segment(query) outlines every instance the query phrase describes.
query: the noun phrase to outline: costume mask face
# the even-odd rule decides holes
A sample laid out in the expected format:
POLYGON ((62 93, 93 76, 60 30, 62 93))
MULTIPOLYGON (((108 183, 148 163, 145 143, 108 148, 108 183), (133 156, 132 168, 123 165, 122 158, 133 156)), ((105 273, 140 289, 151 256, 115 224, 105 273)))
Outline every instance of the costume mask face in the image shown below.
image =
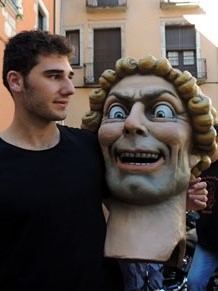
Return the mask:
POLYGON ((102 122, 98 134, 100 143, 106 164, 108 185, 114 196, 125 202, 140 205, 145 205, 158 203, 180 193, 187 188, 187 184, 190 178, 190 169, 191 127, 189 123, 189 118, 182 102, 172 84, 160 77, 150 75, 148 76, 136 75, 126 77, 116 84, 110 91, 104 105, 102 122))
POLYGON ((186 234, 185 225, 186 196, 191 174, 197 176, 210 165, 210 155, 215 149, 215 132, 213 125, 215 114, 209 98, 203 94, 196 83, 196 79, 187 71, 181 72, 173 68, 165 58, 157 59, 152 56, 148 56, 138 61, 128 57, 116 61, 115 70, 105 70, 99 79, 100 88, 92 91, 89 97, 91 111, 83 116, 82 128, 97 132, 106 164, 106 178, 112 194, 105 244, 105 256, 126 259, 138 259, 147 261, 166 262, 177 265, 181 263, 184 255, 186 234))

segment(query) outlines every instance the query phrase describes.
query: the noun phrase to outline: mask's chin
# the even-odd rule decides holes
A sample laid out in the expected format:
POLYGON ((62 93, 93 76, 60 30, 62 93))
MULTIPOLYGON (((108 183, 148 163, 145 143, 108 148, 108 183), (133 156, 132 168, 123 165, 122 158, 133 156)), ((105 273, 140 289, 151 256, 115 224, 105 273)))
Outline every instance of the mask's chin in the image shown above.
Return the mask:
POLYGON ((142 178, 134 176, 124 178, 122 181, 115 183, 116 179, 115 180, 113 176, 107 177, 107 181, 108 185, 113 197, 120 201, 128 204, 137 205, 147 205, 156 204, 163 201, 167 199, 171 196, 175 196, 175 191, 172 189, 166 189, 166 187, 160 187, 150 181, 142 182, 142 178))

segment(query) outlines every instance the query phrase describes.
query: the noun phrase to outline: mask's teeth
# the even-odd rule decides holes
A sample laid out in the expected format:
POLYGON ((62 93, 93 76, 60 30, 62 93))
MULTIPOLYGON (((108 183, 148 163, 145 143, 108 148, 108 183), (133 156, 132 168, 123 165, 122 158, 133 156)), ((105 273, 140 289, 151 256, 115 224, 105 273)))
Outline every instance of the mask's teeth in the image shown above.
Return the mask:
POLYGON ((142 164, 153 163, 157 161, 159 159, 160 155, 156 153, 146 153, 136 152, 138 153, 130 152, 123 152, 118 155, 120 160, 124 163, 135 164, 142 164))

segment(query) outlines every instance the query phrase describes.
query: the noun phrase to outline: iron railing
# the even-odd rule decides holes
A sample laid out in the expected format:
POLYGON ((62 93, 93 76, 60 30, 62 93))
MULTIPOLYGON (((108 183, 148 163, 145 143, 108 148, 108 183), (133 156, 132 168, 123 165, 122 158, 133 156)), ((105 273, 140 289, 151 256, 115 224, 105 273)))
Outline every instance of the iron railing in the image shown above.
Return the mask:
POLYGON ((172 56, 169 60, 172 66, 182 71, 188 70, 199 82, 203 81, 207 79, 207 72, 206 59, 204 58, 200 58, 194 59, 186 57, 185 60, 186 65, 185 63, 184 65, 184 59, 180 58, 172 58, 172 56), (177 64, 179 65, 174 65, 177 64))
POLYGON ((127 6, 127 0, 86 0, 86 7, 89 8, 107 8, 105 7, 114 8, 122 8, 127 6))
POLYGON ((84 81, 85 85, 93 84, 97 84, 100 76, 106 69, 115 69, 115 63, 109 62, 100 62, 96 63, 88 63, 84 64, 84 81))
MULTIPOLYGON (((107 62, 104 62, 100 63, 88 63, 84 64, 84 84, 87 85, 94 85, 98 83, 98 80, 101 74, 106 69, 114 69, 115 65, 114 63, 107 62)), ((174 66, 173 64, 175 60, 174 61, 171 57, 170 59, 170 63, 171 61, 173 67, 181 70, 182 71, 187 70, 197 79, 198 83, 200 83, 204 82, 207 78, 207 71, 206 60, 205 58, 195 59, 195 64, 193 65, 182 65, 174 66)))
POLYGON ((186 0, 160 0, 160 7, 163 8, 168 8, 173 7, 171 8, 180 7, 198 7, 200 5, 200 1, 198 0, 188 0, 190 1, 186 0))

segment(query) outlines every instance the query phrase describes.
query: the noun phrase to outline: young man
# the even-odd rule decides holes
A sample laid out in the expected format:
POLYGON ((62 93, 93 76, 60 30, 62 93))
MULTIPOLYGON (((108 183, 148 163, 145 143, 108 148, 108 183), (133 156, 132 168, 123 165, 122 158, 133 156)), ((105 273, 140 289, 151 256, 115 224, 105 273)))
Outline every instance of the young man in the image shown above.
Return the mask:
MULTIPOLYGON (((103 251, 106 227, 101 205, 102 195, 105 191, 104 174, 104 165, 96 135, 84 130, 57 125, 56 121, 65 120, 67 107, 71 96, 76 92, 72 82, 73 72, 69 62, 71 48, 63 37, 38 31, 27 31, 18 34, 9 40, 4 52, 3 75, 4 84, 11 94, 15 105, 14 117, 10 127, 0 134, 0 183, 1 187, 0 204, 0 229, 1 233, 0 248, 0 290, 45 291, 65 291, 69 290, 78 291, 113 291, 118 290, 118 282, 114 288, 110 280, 104 283, 104 268, 103 251)), ((206 196, 205 184, 199 183, 197 187, 197 194, 192 197, 197 199, 198 206, 205 207, 206 196)))
POLYGON ((107 290, 103 285, 103 249, 105 234, 105 222, 102 210, 101 195, 105 192, 104 185, 104 168, 96 136, 81 130, 58 126, 56 121, 65 119, 67 107, 71 96, 76 92, 72 80, 74 74, 69 62, 71 47, 64 38, 38 31, 22 32, 10 40, 5 49, 3 75, 3 81, 13 97, 15 109, 12 125, 0 135, 0 182, 1 186, 0 205, 0 228, 1 232, 0 251, 0 290, 20 290, 24 291, 45 290, 84 290, 98 291, 107 290))

